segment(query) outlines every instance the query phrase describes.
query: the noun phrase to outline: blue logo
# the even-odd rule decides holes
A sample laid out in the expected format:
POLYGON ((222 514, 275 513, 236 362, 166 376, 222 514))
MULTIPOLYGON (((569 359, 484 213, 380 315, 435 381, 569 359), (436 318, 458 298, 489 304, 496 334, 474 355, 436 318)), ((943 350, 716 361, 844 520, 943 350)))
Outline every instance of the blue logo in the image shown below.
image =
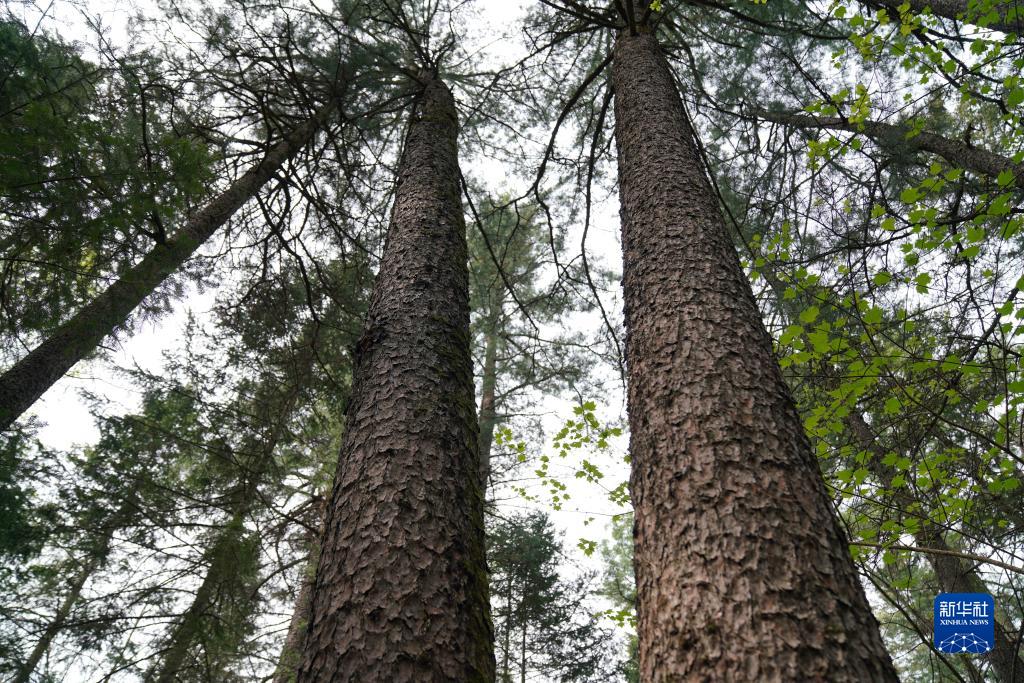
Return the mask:
POLYGON ((991 595, 984 593, 949 593, 937 595, 934 602, 934 644, 937 650, 944 653, 963 654, 982 654, 992 650, 994 642, 994 600, 991 595))

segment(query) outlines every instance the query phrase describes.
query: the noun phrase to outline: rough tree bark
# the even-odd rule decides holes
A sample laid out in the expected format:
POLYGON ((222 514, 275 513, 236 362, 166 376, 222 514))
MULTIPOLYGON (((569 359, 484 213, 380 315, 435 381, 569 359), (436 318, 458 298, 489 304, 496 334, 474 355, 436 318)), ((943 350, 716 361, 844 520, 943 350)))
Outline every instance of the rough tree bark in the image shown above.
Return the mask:
POLYGON ((794 404, 774 357, 770 340, 734 250, 703 167, 698 147, 666 60, 650 30, 641 25, 637 36, 623 30, 614 47, 613 76, 624 255, 623 282, 627 329, 628 397, 633 465, 631 488, 634 503, 640 668, 642 681, 897 681, 895 672, 865 597, 794 404))
POLYGON ((493 681, 495 668, 484 549, 483 510, 469 332, 467 250, 460 195, 457 150, 458 123, 453 97, 445 84, 426 74, 410 121, 400 165, 388 237, 364 329, 356 350, 354 377, 344 439, 327 516, 299 682, 359 681, 396 683, 434 681, 493 681))
POLYGON ((269 149, 261 160, 197 213, 171 238, 155 247, 140 261, 95 299, 86 305, 60 326, 45 340, 0 377, 0 432, 6 430, 51 386, 78 362, 92 352, 105 337, 124 325, 133 310, 192 255, 289 160, 303 148, 321 127, 337 106, 332 102, 291 131, 269 149))
MULTIPOLYGON (((895 500, 901 509, 908 509, 915 500, 905 489, 894 489, 891 484, 895 471, 883 463, 887 451, 879 443, 873 431, 860 412, 852 412, 846 420, 859 446, 873 455, 867 462, 867 467, 893 494, 895 500)), ((943 592, 988 593, 989 590, 972 565, 961 558, 950 555, 924 553, 934 571, 943 592)), ((999 680, 1005 683, 1024 683, 1024 661, 1020 657, 1017 637, 996 617, 995 622, 995 641, 993 650, 984 656, 989 661, 999 680)), ((943 529, 924 516, 918 531, 914 534, 915 542, 919 547, 945 551, 952 550, 947 543, 943 529)))

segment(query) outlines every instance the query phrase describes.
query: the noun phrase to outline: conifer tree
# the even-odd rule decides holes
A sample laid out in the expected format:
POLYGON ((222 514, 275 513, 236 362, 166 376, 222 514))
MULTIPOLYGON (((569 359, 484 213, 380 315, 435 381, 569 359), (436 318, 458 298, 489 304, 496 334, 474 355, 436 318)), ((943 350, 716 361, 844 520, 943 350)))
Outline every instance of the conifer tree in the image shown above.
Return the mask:
POLYGON ((631 494, 635 510, 639 653, 641 681, 700 675, 721 678, 797 678, 838 681, 895 680, 894 672, 822 482, 815 459, 733 247, 669 66, 651 29, 648 9, 628 3, 612 58, 623 240, 632 467, 631 494))
POLYGON ((461 204, 457 152, 458 121, 453 96, 432 65, 420 70, 413 85, 416 90, 399 167, 390 227, 365 326, 356 350, 352 397, 346 416, 346 431, 325 522, 304 653, 297 680, 301 683, 347 679, 402 681, 443 680, 492 681, 494 667, 483 542, 483 506, 469 342, 469 299, 465 226, 461 204))

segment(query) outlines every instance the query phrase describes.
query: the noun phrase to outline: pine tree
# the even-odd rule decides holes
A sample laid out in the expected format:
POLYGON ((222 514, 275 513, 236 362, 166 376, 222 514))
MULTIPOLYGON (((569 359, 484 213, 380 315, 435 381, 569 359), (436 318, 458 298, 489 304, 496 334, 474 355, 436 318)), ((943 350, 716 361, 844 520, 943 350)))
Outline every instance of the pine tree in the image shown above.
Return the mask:
POLYGON ((327 511, 303 660, 297 680, 301 683, 347 679, 402 681, 443 680, 492 681, 494 668, 483 543, 483 506, 469 342, 469 301, 465 228, 461 205, 457 153, 458 122, 453 95, 432 69, 417 74, 417 98, 410 114, 387 241, 362 336, 357 344, 353 388, 339 464, 327 511))
POLYGON ((194 216, 176 233, 159 242, 139 263, 133 266, 113 284, 63 323, 40 344, 0 377, 0 431, 7 430, 44 392, 76 363, 93 351, 104 338, 124 325, 132 311, 203 244, 290 159, 300 152, 335 110, 333 101, 272 145, 258 164, 238 179, 194 216))
POLYGON ((543 513, 535 512, 496 520, 488 528, 488 561, 491 572, 491 590, 494 614, 498 668, 497 680, 506 683, 521 682, 540 676, 553 680, 572 681, 598 680, 610 674, 614 658, 609 648, 609 633, 599 626, 585 604, 591 576, 584 574, 572 580, 562 578, 559 571, 564 549, 549 518, 543 513))
POLYGON ((628 336, 629 405, 633 467, 630 490, 636 513, 636 562, 641 680, 706 675, 722 678, 795 678, 838 681, 895 680, 895 674, 828 499, 814 457, 728 234, 671 72, 640 7, 628 5, 628 21, 615 42, 612 65, 624 252, 623 282, 628 336))

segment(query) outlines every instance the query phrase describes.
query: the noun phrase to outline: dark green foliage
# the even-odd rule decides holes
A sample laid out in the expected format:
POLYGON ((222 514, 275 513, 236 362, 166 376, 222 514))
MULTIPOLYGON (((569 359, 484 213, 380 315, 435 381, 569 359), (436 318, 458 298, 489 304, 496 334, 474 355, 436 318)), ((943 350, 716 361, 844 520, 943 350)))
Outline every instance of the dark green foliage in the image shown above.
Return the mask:
POLYGON ((587 595, 594 577, 586 572, 570 579, 560 575, 565 563, 563 547, 550 520, 544 513, 536 512, 493 521, 488 531, 488 557, 499 681, 511 683, 525 677, 540 675, 557 681, 587 681, 610 680, 617 667, 609 630, 599 625, 595 616, 588 606, 587 595))
POLYGON ((195 130, 200 120, 164 77, 165 67, 156 57, 144 53, 126 56, 109 65, 93 64, 79 56, 75 48, 42 33, 35 34, 12 18, 0 21, 0 194, 0 333, 31 346, 33 333, 45 333, 104 288, 108 280, 173 233, 185 209, 202 197, 211 178, 213 155, 195 130))

